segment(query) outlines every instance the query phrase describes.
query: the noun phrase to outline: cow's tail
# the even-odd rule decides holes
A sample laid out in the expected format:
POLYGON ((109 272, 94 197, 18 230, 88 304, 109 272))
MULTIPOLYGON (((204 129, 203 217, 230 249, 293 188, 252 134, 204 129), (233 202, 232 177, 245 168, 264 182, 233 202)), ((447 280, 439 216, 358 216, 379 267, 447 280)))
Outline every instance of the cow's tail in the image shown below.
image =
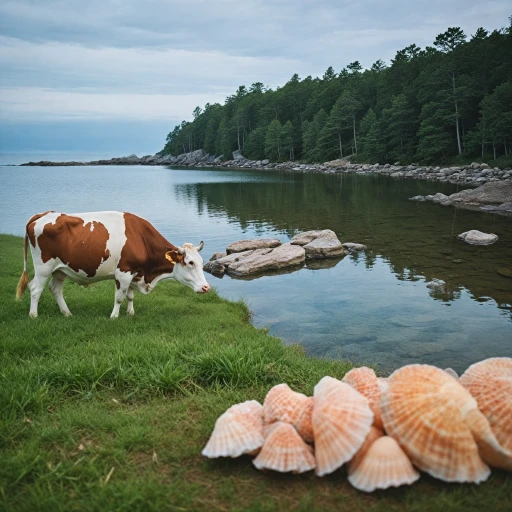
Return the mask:
POLYGON ((20 299, 24 293, 28 285, 29 281, 27 270, 27 262, 28 240, 28 235, 29 234, 25 233, 24 242, 24 269, 17 286, 16 295, 16 300, 20 299))

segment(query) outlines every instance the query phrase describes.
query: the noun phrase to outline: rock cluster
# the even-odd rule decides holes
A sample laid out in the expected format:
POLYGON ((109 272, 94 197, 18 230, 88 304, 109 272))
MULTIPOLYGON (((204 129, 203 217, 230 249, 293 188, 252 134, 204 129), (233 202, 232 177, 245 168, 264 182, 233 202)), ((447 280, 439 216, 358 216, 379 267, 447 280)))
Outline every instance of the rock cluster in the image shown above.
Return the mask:
POLYGON ((446 206, 454 205, 460 207, 479 209, 495 213, 508 214, 512 214, 512 181, 507 180, 502 182, 494 182, 488 183, 476 189, 467 189, 453 194, 449 196, 439 193, 432 195, 411 197, 410 200, 423 202, 430 201, 446 206))
POLYGON ((278 239, 254 239, 238 241, 231 244, 226 248, 226 253, 216 252, 204 266, 205 271, 217 275, 248 276, 298 267, 304 264, 306 260, 315 261, 330 258, 339 258, 345 254, 344 245, 349 252, 365 250, 366 246, 355 243, 349 243, 341 244, 334 232, 330 230, 316 230, 301 233, 292 238, 290 242, 283 244, 278 239))

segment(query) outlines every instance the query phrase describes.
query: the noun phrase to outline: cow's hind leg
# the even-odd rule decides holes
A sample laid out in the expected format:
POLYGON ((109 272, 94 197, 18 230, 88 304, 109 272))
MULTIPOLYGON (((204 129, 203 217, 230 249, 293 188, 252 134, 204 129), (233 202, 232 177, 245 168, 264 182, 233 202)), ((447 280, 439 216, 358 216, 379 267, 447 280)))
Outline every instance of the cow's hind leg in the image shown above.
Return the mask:
POLYGON ((133 304, 134 296, 134 290, 133 288, 129 288, 127 294, 128 305, 127 306, 127 312, 128 314, 133 316, 135 313, 133 304))
POLYGON ((44 289, 49 276, 49 274, 36 274, 28 286, 30 291, 31 297, 31 304, 29 314, 30 317, 35 318, 38 316, 38 304, 41 294, 44 289))
POLYGON ((119 318, 119 313, 120 307, 122 303, 125 299, 127 295, 132 279, 132 275, 125 273, 116 274, 116 284, 115 301, 113 310, 110 318, 119 318))
POLYGON ((67 317, 71 316, 71 313, 64 299, 63 294, 63 287, 66 276, 63 272, 58 270, 53 273, 52 278, 50 282, 49 287, 63 315, 67 317))

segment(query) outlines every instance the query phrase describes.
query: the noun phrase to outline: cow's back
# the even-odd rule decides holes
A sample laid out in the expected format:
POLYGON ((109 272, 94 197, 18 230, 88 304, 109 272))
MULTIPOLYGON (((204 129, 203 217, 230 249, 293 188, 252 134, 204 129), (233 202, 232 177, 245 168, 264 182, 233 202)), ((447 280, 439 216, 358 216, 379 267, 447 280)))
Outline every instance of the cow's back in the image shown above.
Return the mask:
POLYGON ((39 256, 41 263, 56 262, 58 268, 62 268, 71 278, 73 273, 82 278, 100 279, 112 276, 118 264, 122 250, 126 242, 124 217, 122 212, 100 212, 69 214, 65 214, 57 212, 48 212, 40 216, 32 217, 27 226, 27 233, 35 256, 39 256))

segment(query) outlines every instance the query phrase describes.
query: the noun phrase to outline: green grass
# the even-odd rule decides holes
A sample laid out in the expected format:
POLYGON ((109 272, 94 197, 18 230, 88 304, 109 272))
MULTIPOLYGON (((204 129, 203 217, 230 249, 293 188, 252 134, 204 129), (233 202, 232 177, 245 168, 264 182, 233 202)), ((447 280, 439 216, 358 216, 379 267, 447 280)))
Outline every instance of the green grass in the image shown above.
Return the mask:
POLYGON ((309 358, 300 347, 285 347, 280 340, 252 327, 246 305, 223 300, 215 292, 199 296, 178 283, 163 283, 149 296, 135 295, 136 317, 122 316, 116 320, 109 319, 115 286, 110 281, 85 288, 67 282, 63 293, 74 316, 64 319, 47 289, 40 300, 39 319, 28 319, 29 293, 20 302, 14 302, 15 288, 22 269, 22 239, 0 234, 0 474, 0 510, 18 511, 173 510, 327 511, 331 510, 400 511, 510 510, 512 499, 512 476, 496 470, 489 481, 478 486, 443 484, 424 475, 415 486, 366 495, 350 488, 343 469, 322 480, 311 474, 299 476, 257 472, 248 458, 210 461, 199 455, 218 416, 231 404, 249 399, 262 400, 271 385, 285 381, 297 390, 311 394, 314 384, 326 374, 341 378, 351 366, 346 362, 309 358))

